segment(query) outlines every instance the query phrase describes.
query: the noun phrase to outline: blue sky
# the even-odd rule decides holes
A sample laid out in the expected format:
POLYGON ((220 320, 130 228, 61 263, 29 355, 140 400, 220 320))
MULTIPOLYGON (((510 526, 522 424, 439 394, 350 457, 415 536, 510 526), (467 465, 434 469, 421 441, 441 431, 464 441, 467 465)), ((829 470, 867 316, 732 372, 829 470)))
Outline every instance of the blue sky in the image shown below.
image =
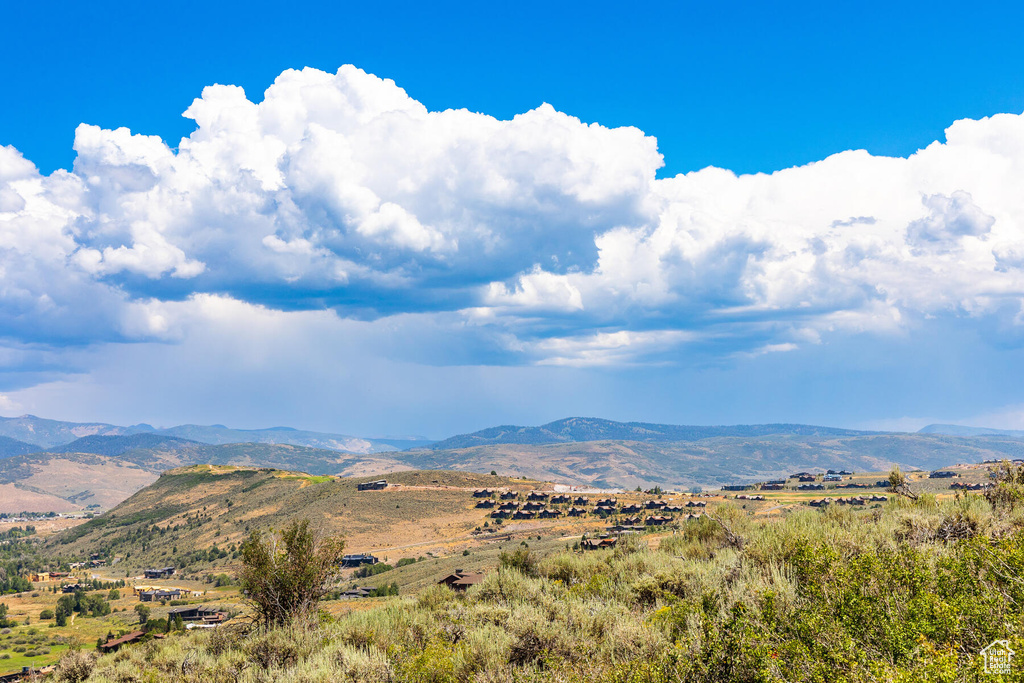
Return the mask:
POLYGON ((1023 368, 1022 349, 1024 112, 1024 7, 1010 3, 960 4, 685 3, 339 4, 254 3, 140 8, 127 2, 8 8, 0 60, 0 269, 0 412, 125 422, 217 422, 252 428, 275 423, 360 434, 445 434, 509 422, 540 422, 576 414, 682 423, 791 421, 912 428, 936 419, 1024 427, 1024 398, 1012 380, 1023 368))

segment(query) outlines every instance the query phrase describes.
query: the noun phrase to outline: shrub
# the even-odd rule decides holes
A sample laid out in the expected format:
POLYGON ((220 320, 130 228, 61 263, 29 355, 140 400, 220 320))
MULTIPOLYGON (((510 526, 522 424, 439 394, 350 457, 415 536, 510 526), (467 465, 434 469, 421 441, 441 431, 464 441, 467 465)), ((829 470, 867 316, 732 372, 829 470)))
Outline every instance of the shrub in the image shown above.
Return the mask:
POLYGON ((40 612, 40 620, 49 620, 54 618, 54 611, 50 609, 45 609, 40 612))
POLYGON ((337 575, 344 548, 343 540, 320 537, 311 530, 309 520, 301 520, 291 524, 277 537, 266 539, 256 530, 242 546, 243 566, 239 577, 245 598, 252 609, 257 622, 263 626, 282 625, 297 620, 312 621, 319 603, 328 592, 337 575))
POLYGON ((95 658, 92 654, 76 649, 71 649, 64 653, 57 664, 54 673, 55 679, 62 683, 82 683, 87 680, 92 673, 96 662, 95 658))

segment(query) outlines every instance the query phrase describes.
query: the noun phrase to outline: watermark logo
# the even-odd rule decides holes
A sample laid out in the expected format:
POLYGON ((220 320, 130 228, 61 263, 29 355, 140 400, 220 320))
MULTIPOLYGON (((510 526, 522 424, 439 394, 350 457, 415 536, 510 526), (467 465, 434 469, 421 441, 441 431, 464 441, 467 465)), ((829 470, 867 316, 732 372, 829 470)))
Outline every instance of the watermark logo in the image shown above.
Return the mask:
POLYGON ((996 640, 980 651, 984 662, 984 673, 989 674, 1007 674, 1011 673, 1012 662, 1015 652, 1010 648, 1008 640, 996 640))

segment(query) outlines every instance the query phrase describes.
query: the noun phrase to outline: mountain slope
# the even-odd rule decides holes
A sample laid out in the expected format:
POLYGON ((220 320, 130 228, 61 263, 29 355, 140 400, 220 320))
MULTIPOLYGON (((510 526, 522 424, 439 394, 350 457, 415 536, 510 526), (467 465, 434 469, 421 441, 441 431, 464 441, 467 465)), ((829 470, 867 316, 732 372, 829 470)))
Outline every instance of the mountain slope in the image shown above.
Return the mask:
POLYGON ((0 436, 0 459, 35 452, 40 450, 38 446, 11 438, 4 436, 0 436))
POLYGON ((537 427, 528 427, 508 425, 489 428, 473 433, 454 436, 432 444, 430 449, 445 450, 500 444, 536 445, 540 444, 612 440, 654 443, 695 441, 718 437, 761 437, 771 435, 835 437, 855 436, 871 433, 843 429, 815 426, 787 424, 716 426, 671 425, 635 422, 625 423, 602 419, 573 417, 560 420, 537 427))
POLYGON ((140 449, 153 449, 176 450, 189 447, 193 445, 199 445, 195 441, 149 433, 141 433, 121 436, 95 435, 86 436, 67 444, 47 449, 50 453, 87 453, 113 456, 120 455, 128 451, 140 449))

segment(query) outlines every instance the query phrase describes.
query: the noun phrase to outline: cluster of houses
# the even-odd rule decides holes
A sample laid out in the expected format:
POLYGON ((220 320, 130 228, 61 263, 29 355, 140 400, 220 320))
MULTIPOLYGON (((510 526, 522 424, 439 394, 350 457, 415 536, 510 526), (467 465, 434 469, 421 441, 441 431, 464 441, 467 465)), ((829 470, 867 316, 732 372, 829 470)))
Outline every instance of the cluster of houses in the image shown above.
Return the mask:
MULTIPOLYGON (((581 517, 591 513, 603 516, 618 514, 638 514, 647 511, 656 511, 664 513, 680 513, 689 508, 702 508, 707 505, 704 501, 690 501, 683 505, 672 504, 668 501, 652 499, 644 502, 619 505, 618 500, 614 498, 605 498, 593 501, 593 508, 589 497, 538 491, 528 492, 525 502, 519 503, 519 494, 513 491, 500 491, 493 489, 479 489, 473 492, 473 496, 482 499, 476 504, 477 508, 492 509, 490 516, 494 518, 517 520, 555 518, 563 516, 581 517), (568 506, 565 510, 551 506, 568 506)), ((655 515, 649 518, 657 520, 662 516, 655 515)), ((652 524, 664 523, 655 520, 652 524)), ((665 517, 669 522, 673 517, 665 517)))
POLYGON ((831 504, 846 505, 863 506, 870 502, 886 502, 888 497, 880 495, 874 495, 870 496, 844 497, 815 499, 808 501, 808 505, 815 507, 823 507, 831 504))

